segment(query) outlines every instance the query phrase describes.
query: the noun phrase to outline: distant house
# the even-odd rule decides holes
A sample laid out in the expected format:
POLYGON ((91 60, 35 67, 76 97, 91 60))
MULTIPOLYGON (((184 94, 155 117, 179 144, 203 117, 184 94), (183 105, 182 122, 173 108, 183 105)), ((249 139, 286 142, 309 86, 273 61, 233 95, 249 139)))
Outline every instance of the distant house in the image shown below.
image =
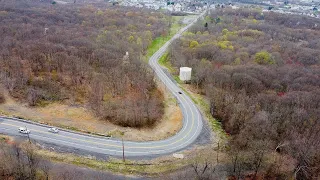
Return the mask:
POLYGON ((169 11, 173 11, 174 9, 172 5, 168 5, 170 6, 167 6, 167 10, 169 11))
POLYGON ((175 11, 182 11, 182 5, 179 3, 177 3, 174 7, 175 11))

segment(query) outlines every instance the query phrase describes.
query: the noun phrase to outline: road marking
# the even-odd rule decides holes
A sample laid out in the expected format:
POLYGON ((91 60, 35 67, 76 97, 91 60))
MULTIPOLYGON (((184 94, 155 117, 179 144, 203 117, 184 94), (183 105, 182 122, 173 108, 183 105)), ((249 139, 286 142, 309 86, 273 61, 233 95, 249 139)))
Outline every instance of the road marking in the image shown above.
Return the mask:
MULTIPOLYGON (((63 136, 65 135, 51 133, 44 131, 37 130, 28 128, 30 130, 41 133, 45 134, 49 134, 51 135, 63 137, 69 139, 80 141, 86 142, 88 143, 92 143, 102 145, 115 147, 119 147, 119 148, 123 146, 120 146, 108 144, 100 143, 87 140, 75 138, 67 136, 63 136)), ((19 126, 6 123, 1 123, 9 126, 17 127, 21 127, 19 126)), ((32 136, 33 136, 33 134, 29 134, 32 136)), ((35 136, 37 136, 36 134, 35 136)))
MULTIPOLYGON (((28 128, 30 129, 30 130, 41 133, 46 134, 54 135, 55 136, 63 137, 69 139, 85 142, 95 144, 107 146, 113 147, 122 148, 122 145, 116 145, 104 143, 95 142, 93 141, 76 138, 71 137, 62 135, 60 134, 56 134, 44 131, 42 131, 28 128)), ((190 134, 192 128, 190 128, 189 131, 185 136, 180 139, 169 144, 162 145, 156 146, 138 146, 136 147, 126 146, 126 148, 133 149, 144 149, 149 148, 147 149, 153 148, 151 149, 158 148, 169 146, 175 144, 179 142, 185 138, 190 134)), ((2 124, 19 128, 20 126, 15 125, 6 123, 2 123, 2 124)), ((192 111, 191 110, 192 116, 193 122, 191 127, 193 127, 194 121, 194 116, 192 111)), ((191 109, 190 106, 188 107, 191 109)))
MULTIPOLYGON (((151 149, 169 146, 175 144, 176 144, 184 139, 189 136, 194 126, 195 121, 194 116, 194 114, 190 105, 191 104, 196 111, 198 119, 197 127, 194 133, 191 138, 190 138, 185 142, 175 147, 163 150, 148 151, 151 152, 159 152, 166 151, 170 149, 174 149, 178 147, 182 146, 192 140, 194 136, 198 133, 201 117, 197 108, 193 102, 189 99, 187 100, 184 96, 177 96, 177 99, 184 103, 181 103, 184 108, 184 104, 185 103, 187 107, 186 109, 185 107, 186 113, 186 118, 185 118, 187 122, 183 129, 178 133, 183 133, 187 128, 189 118, 188 117, 188 109, 190 109, 192 116, 192 122, 191 127, 187 133, 181 138, 169 144, 162 145, 156 146, 140 146, 134 147, 126 146, 126 148, 131 149, 144 149, 146 148, 151 149)), ((151 60, 150 64, 153 65, 154 69, 156 73, 163 82, 168 84, 167 88, 171 89, 173 96, 175 92, 175 89, 181 90, 177 85, 172 82, 169 78, 162 70, 159 64, 158 65, 158 61, 160 57, 163 52, 161 51, 165 51, 171 42, 181 36, 176 34, 172 39, 171 39, 154 54, 152 55, 150 59, 154 59, 155 60, 151 60), (160 78, 162 77, 163 79, 160 78)), ((69 139, 90 143, 119 148, 123 148, 122 147, 121 145, 114 145, 112 144, 95 142, 90 140, 86 140, 75 138, 70 137, 58 134, 55 134, 43 131, 35 130, 33 128, 33 131, 63 137, 69 139)), ((65 141, 57 139, 53 139, 53 140, 58 141, 66 142, 68 143, 75 144, 77 143, 65 141)), ((188 28, 184 27, 186 28, 180 29, 181 33, 182 33, 188 28)), ((2 123, 11 126, 18 127, 20 127, 15 125, 4 123, 2 123)), ((131 152, 134 153, 144 153, 148 154, 145 152, 131 152)), ((52 139, 53 138, 43 137, 42 138, 52 139)), ((120 143, 120 141, 112 141, 115 142, 120 143)), ((76 144, 86 147, 88 147, 80 144, 76 144)), ((187 27, 191 27, 190 23, 187 27)), ((130 142, 130 141, 127 143, 136 143, 134 142, 130 142)), ((33 136, 37 136, 39 135, 35 135, 31 134, 33 136)), ((103 149, 98 147, 97 147, 97 149, 103 149)), ((170 139, 163 140, 165 141, 167 140, 169 141, 170 139)), ((115 151, 118 152, 123 152, 121 151, 115 151)), ((100 139, 98 140, 102 140, 104 139, 100 139)), ((108 151, 112 151, 114 150, 110 150, 108 151)), ((107 140, 110 141, 112 140, 107 140)), ((93 148, 95 147, 90 147, 93 148)))
MULTIPOLYGON (((48 133, 50 132, 41 131, 33 129, 30 130, 38 132, 62 137, 69 139, 76 140, 89 143, 95 144, 112 147, 122 148, 122 146, 120 145, 116 145, 104 143, 102 143, 86 140, 75 138, 58 134, 48 133)), ((190 133, 192 129, 193 128, 189 128, 189 130, 186 135, 179 139, 169 144, 162 145, 156 146, 140 146, 136 147, 126 146, 126 148, 133 149, 141 149, 150 148, 154 149, 155 148, 159 148, 169 146, 175 144, 176 144, 186 138, 190 133)), ((191 127, 194 127, 194 123, 195 119, 194 118, 194 114, 190 106, 188 101, 186 100, 184 96, 180 96, 184 101, 187 105, 190 110, 191 110, 192 118, 192 123, 191 127)), ((20 127, 20 126, 5 123, 1 123, 9 126, 20 127)), ((167 79, 164 79, 168 82, 167 78, 169 77, 165 76, 161 75, 167 79)), ((192 137, 195 135, 196 134, 194 134, 192 137)), ((188 116, 188 113, 186 115, 188 116)), ((186 119, 188 120, 188 117, 186 119)), ((168 84, 170 84, 169 82, 168 84)), ((117 140, 116 142, 118 142, 117 140)), ((183 106, 183 103, 182 104, 183 106)), ((187 111, 187 108, 186 109, 187 111)))
MULTIPOLYGON (((180 90, 180 88, 174 84, 173 83, 166 74, 162 71, 160 66, 158 63, 158 61, 162 52, 158 51, 154 54, 154 57, 150 58, 151 60, 150 64, 155 68, 155 70, 159 77, 162 77, 162 81, 165 81, 164 84, 166 83, 169 85, 167 86, 170 90, 171 88, 172 93, 176 92, 175 91, 172 87, 178 87, 176 88, 180 90), (160 69, 160 70, 158 69, 159 67, 160 69)), ((188 101, 183 97, 185 96, 178 96, 183 98, 184 102, 186 102, 187 105, 191 111, 192 115, 192 123, 191 127, 194 127, 194 115, 192 110, 190 106, 188 101)), ((173 144, 180 141, 189 135, 192 129, 193 128, 190 128, 187 134, 182 138, 170 144, 173 144)), ((198 115, 199 120, 201 121, 201 119, 199 115, 199 113, 193 102, 191 100, 191 103, 195 109, 198 115)), ((195 133, 197 133, 199 126, 199 122, 196 130, 195 133)), ((170 42, 174 39, 171 39, 171 40, 167 42, 170 42)), ((179 36, 175 37, 178 38, 178 37, 179 36)), ((181 32, 182 33, 184 30, 181 32)))
MULTIPOLYGON (((98 149, 115 152, 122 153, 121 149, 120 151, 111 149, 105 149, 100 147, 88 146, 83 144, 79 144, 74 142, 65 141, 65 140, 56 139, 39 135, 33 134, 29 134, 32 136, 37 136, 42 138, 51 140, 51 142, 57 141, 62 142, 63 142, 66 144, 72 144, 77 145, 73 148, 76 148, 80 146, 89 148, 94 149, 98 149)), ((169 152, 167 151, 175 148, 170 148, 168 149, 156 150, 148 151, 148 153, 157 154, 161 152, 169 152)), ((144 151, 125 151, 126 154, 146 154, 146 152, 144 151)), ((20 127, 15 125, 5 123, 2 123, 9 126, 18 127, 20 127)), ((92 143, 97 144, 103 145, 105 146, 107 144, 93 142, 92 143)), ((53 134, 48 132, 44 132, 44 133, 52 135, 57 135, 59 134, 53 134)), ((33 130, 34 131, 43 133, 43 131, 33 130)), ((81 141, 85 141, 87 140, 82 140, 78 139, 81 141)), ((72 138, 70 139, 74 139, 76 138, 72 138)), ((91 141, 87 141, 89 142, 91 143, 91 141)), ((70 138, 71 137, 66 137, 68 138, 70 138)), ((64 137, 65 137, 67 136, 62 136, 64 137)), ((188 142, 190 140, 189 138, 188 142)), ((177 146, 178 147, 182 145, 177 146)), ((126 149, 128 149, 127 147, 126 149)), ((61 136, 63 135, 60 135, 61 136)))

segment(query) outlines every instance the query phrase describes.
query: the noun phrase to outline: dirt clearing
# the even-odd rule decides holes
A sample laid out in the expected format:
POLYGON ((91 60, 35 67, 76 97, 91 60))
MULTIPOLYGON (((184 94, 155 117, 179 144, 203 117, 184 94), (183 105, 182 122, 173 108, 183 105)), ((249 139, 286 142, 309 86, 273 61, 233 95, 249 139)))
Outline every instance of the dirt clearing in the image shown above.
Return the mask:
POLYGON ((85 107, 81 106, 75 106, 57 103, 54 103, 44 107, 31 108, 24 104, 19 103, 12 99, 4 89, 0 87, 0 92, 2 92, 6 100, 5 104, 0 104, 0 114, 10 116, 19 117, 55 126, 77 130, 102 134, 120 138, 122 137, 126 140, 141 141, 147 141, 164 139, 173 135, 181 129, 182 125, 182 114, 180 109, 172 95, 164 91, 164 87, 159 84, 159 89, 163 92, 165 99, 165 111, 162 119, 151 128, 142 128, 138 129, 126 127, 121 127, 104 120, 100 120, 89 110, 85 107))

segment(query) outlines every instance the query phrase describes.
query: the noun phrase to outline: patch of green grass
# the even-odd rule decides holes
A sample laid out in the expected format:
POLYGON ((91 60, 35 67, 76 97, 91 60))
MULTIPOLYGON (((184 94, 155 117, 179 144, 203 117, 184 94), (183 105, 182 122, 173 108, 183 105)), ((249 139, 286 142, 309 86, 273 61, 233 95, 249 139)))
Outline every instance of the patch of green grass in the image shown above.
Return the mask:
POLYGON ((173 75, 174 80, 179 84, 182 84, 184 82, 182 81, 181 81, 178 75, 173 75))
POLYGON ((127 160, 124 162, 120 159, 116 159, 112 158, 107 161, 102 160, 98 160, 93 157, 87 157, 79 156, 72 154, 64 154, 40 149, 35 152, 41 156, 49 159, 56 162, 62 162, 75 165, 84 167, 88 167, 99 170, 105 171, 109 171, 122 174, 129 175, 146 175, 150 176, 155 175, 166 172, 173 171, 189 164, 189 160, 175 160, 174 163, 172 161, 168 162, 158 163, 153 163, 141 161, 135 161, 127 160))
POLYGON ((125 132, 121 131, 117 129, 115 130, 110 131, 106 134, 111 137, 115 137, 122 138, 120 137, 124 136, 125 132))
POLYGON ((9 115, 11 114, 7 112, 0 109, 0 115, 10 116, 9 115))
MULTIPOLYGON (((227 136, 226 135, 222 127, 222 126, 221 122, 220 122, 214 118, 212 116, 210 112, 210 104, 200 95, 196 94, 192 94, 187 90, 183 87, 183 83, 180 79, 178 75, 173 75, 173 77, 178 84, 179 84, 181 89, 191 98, 193 102, 199 106, 208 120, 213 131, 219 134, 221 138, 225 138, 227 136)), ((169 60, 169 54, 166 52, 159 60, 159 64, 167 68, 171 74, 173 74, 175 70, 174 69, 172 66, 172 65, 169 60)))
POLYGON ((164 53, 165 54, 161 57, 160 57, 159 61, 158 61, 160 65, 165 66, 167 65, 168 61, 168 52, 164 53))
POLYGON ((183 19, 184 17, 188 17, 186 16, 172 16, 173 20, 173 22, 170 29, 170 35, 174 35, 176 33, 184 26, 186 25, 184 25, 179 23, 179 21, 183 19))
POLYGON ((160 61, 158 61, 160 65, 166 67, 169 71, 170 73, 174 73, 175 71, 175 70, 172 66, 170 61, 169 60, 169 56, 168 58, 169 53, 166 52, 159 60, 160 61))
POLYGON ((151 45, 148 47, 147 52, 146 58, 148 61, 150 57, 164 44, 166 44, 164 43, 170 39, 170 37, 168 36, 166 37, 159 37, 153 40, 151 45))
POLYGON ((199 104, 198 103, 197 99, 194 98, 192 94, 185 89, 182 85, 178 86, 188 95, 195 104, 199 104))
POLYGON ((213 130, 213 131, 217 132, 221 135, 225 134, 223 128, 222 130, 222 126, 220 122, 214 118, 212 116, 210 112, 210 104, 200 95, 192 94, 187 90, 181 86, 180 87, 192 100, 196 104, 201 108, 204 113, 204 114, 208 120, 213 130))
POLYGON ((220 138, 224 139, 226 138, 226 134, 222 127, 222 126, 221 122, 220 122, 211 115, 210 110, 210 106, 209 102, 204 99, 205 98, 200 95, 196 94, 192 94, 190 93, 182 87, 182 88, 188 95, 200 108, 204 114, 206 118, 210 124, 211 127, 213 131, 219 134, 220 138))
POLYGON ((151 56, 162 46, 176 34, 181 28, 185 26, 185 25, 179 23, 180 20, 186 16, 173 16, 172 18, 173 22, 170 28, 170 30, 168 35, 163 37, 163 36, 157 38, 153 40, 152 44, 148 47, 147 52, 145 58, 148 61, 151 56))
POLYGON ((174 76, 174 78, 180 85, 179 87, 189 96, 194 103, 198 105, 203 112, 206 117, 207 121, 208 120, 213 131, 219 134, 221 138, 226 138, 226 135, 222 127, 222 126, 221 122, 220 122, 211 115, 210 110, 210 104, 200 95, 196 94, 192 94, 187 90, 183 87, 183 83, 180 80, 178 76, 174 76))
POLYGON ((210 106, 209 102, 206 101, 203 97, 199 96, 198 95, 197 100, 199 105, 202 109, 212 128, 215 132, 219 133, 219 135, 224 136, 225 136, 225 133, 222 127, 221 121, 220 123, 216 118, 215 120, 214 116, 213 118, 210 112, 210 106))
POLYGON ((66 127, 69 129, 75 131, 80 131, 78 128, 74 127, 66 127))

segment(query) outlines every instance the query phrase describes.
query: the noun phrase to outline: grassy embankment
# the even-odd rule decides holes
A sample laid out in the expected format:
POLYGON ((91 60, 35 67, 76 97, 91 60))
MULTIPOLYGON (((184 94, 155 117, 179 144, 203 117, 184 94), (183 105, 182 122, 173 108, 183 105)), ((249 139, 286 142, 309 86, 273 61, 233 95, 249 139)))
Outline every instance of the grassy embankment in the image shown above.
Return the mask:
MULTIPOLYGON (((152 160, 147 160, 143 161, 139 160, 138 161, 125 159, 125 163, 120 159, 115 158, 111 158, 107 160, 99 160, 92 156, 83 156, 77 155, 70 153, 60 153, 53 151, 47 150, 39 147, 33 144, 32 146, 34 150, 35 154, 54 163, 61 163, 72 164, 81 167, 85 167, 90 168, 101 171, 108 171, 113 173, 134 176, 159 176, 159 174, 168 174, 169 172, 173 172, 189 165, 195 162, 201 162, 212 158, 212 152, 208 153, 208 150, 204 149, 199 149, 196 151, 188 151, 185 155, 188 157, 184 159, 173 159, 170 157, 163 157, 152 160), (201 153, 201 156, 197 155, 201 153)), ((9 136, 0 134, 0 143, 13 144, 15 143, 15 139, 9 136)), ((25 143, 30 143, 27 141, 22 142, 20 141, 22 149, 25 147, 25 143)))
POLYGON ((224 131, 220 122, 216 119, 211 116, 210 111, 210 106, 209 102, 205 99, 205 97, 199 94, 193 92, 189 90, 185 84, 181 81, 180 80, 177 74, 179 74, 177 72, 178 70, 173 67, 172 66, 172 65, 169 58, 170 58, 168 53, 165 53, 159 60, 159 64, 168 69, 168 70, 172 75, 174 78, 178 83, 181 89, 183 89, 189 96, 194 102, 194 103, 198 105, 198 106, 209 122, 213 131, 218 134, 220 138, 225 138, 226 135, 224 131))
POLYGON ((176 69, 172 67, 171 62, 169 60, 169 54, 167 52, 161 57, 160 57, 159 61, 158 61, 160 65, 166 68, 167 68, 167 69, 171 74, 177 83, 178 82, 180 84, 184 83, 179 79, 179 77, 176 72, 178 71, 176 69))
MULTIPOLYGON (((125 163, 118 159, 113 158, 106 161, 102 160, 98 160, 93 157, 87 157, 75 155, 76 154, 59 153, 42 149, 38 149, 37 154, 41 156, 54 162, 60 162, 77 165, 78 166, 93 168, 93 169, 110 171, 116 173, 131 175, 149 175, 147 176, 157 175, 160 173, 165 173, 174 171, 183 167, 191 164, 196 159, 198 160, 200 156, 196 156, 192 158, 182 159, 178 159, 166 158, 165 160, 145 161, 131 161, 127 159, 125 163)), ((174 16, 173 18, 174 20, 168 36, 164 37, 159 37, 154 40, 148 50, 147 54, 144 58, 148 59, 166 42, 181 28, 185 25, 178 23, 185 16, 174 16)), ((192 95, 182 87, 190 96, 196 104, 200 105, 204 110, 209 109, 209 107, 201 97, 196 97, 192 95)), ((171 73, 175 71, 174 70, 168 60, 168 53, 166 53, 159 61, 160 64, 168 68, 171 73)), ((205 111, 207 116, 213 126, 215 131, 220 127, 220 124, 216 124, 213 118, 206 113, 210 111, 205 111)), ((178 83, 182 84, 177 75, 175 77, 178 83)), ((73 130, 79 131, 78 129, 71 127, 64 127, 73 130)), ((168 101, 175 101, 175 98, 169 98, 168 101)))
MULTIPOLYGON (((168 69, 168 70, 179 85, 189 96, 199 107, 206 118, 209 122, 213 131, 219 134, 220 138, 224 138, 226 135, 224 131, 220 122, 216 119, 211 116, 210 111, 210 106, 209 102, 205 99, 205 97, 199 94, 194 93, 189 90, 188 89, 179 78, 177 69, 173 67, 170 61, 169 53, 166 52, 158 61, 160 65, 168 69)), ((170 31, 170 35, 166 37, 165 38, 161 37, 155 39, 150 47, 149 46, 147 57, 151 57, 154 52, 155 52, 168 40, 182 27, 178 22, 181 20, 181 16, 175 16, 174 18, 174 22, 172 26, 170 31)))
MULTIPOLYGON (((167 174, 171 172, 174 172, 182 168, 186 167, 195 162, 202 162, 210 160, 214 163, 216 156, 212 156, 217 151, 208 151, 208 149, 199 149, 196 151, 190 151, 185 154, 186 158, 184 159, 172 159, 172 157, 163 157, 152 160, 147 160, 143 161, 139 160, 130 160, 126 159, 124 163, 121 159, 111 158, 108 160, 98 160, 93 157, 89 157, 79 156, 74 154, 68 153, 58 153, 53 151, 49 151, 44 149, 37 149, 36 152, 38 155, 53 162, 71 164, 82 167, 87 167, 98 170, 103 171, 108 171, 125 175, 144 176, 159 176, 159 174, 167 174)), ((220 152, 219 157, 222 162, 225 156, 220 152)))
POLYGON ((172 16, 172 24, 168 35, 163 37, 163 36, 158 37, 153 40, 151 45, 148 47, 147 52, 145 58, 147 62, 151 56, 162 46, 176 34, 181 28, 185 26, 185 24, 179 23, 185 16, 172 16))
POLYGON ((98 170, 106 171, 110 171, 114 173, 120 173, 126 175, 144 175, 151 176, 156 175, 159 173, 169 172, 182 167, 188 164, 188 162, 183 160, 175 160, 174 163, 172 161, 168 162, 161 162, 155 163, 136 161, 126 160, 125 163, 122 160, 113 158, 106 161, 102 160, 98 160, 92 157, 87 157, 79 156, 72 154, 66 154, 58 153, 41 149, 37 151, 37 154, 45 158, 45 159, 49 159, 54 162, 61 162, 65 163, 72 164, 79 166, 92 168, 98 170))

